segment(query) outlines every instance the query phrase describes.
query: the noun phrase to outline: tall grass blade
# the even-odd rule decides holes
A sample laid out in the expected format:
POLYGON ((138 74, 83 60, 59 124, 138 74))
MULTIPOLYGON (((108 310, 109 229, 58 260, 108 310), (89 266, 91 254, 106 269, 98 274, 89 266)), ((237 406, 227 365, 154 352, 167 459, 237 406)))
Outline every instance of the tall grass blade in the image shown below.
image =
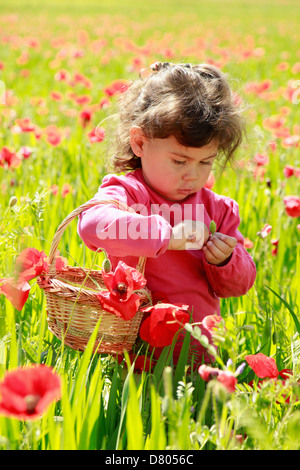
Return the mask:
POLYGON ((143 427, 143 423, 139 407, 139 402, 137 390, 133 374, 130 374, 129 379, 129 392, 127 408, 126 419, 127 445, 127 450, 143 450, 144 448, 143 427))
POLYGON ((300 335, 300 323, 295 313, 291 307, 287 302, 285 299, 284 299, 270 287, 266 285, 266 286, 275 296, 281 300, 281 301, 286 307, 290 313, 294 321, 296 328, 297 331, 300 335))

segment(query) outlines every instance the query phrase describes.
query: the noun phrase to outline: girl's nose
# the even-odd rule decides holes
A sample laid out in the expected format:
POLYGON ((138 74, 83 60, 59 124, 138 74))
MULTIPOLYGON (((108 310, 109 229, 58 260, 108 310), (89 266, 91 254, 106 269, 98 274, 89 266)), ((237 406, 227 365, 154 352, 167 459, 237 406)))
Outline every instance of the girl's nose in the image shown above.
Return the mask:
POLYGON ((184 174, 182 178, 183 178, 184 181, 194 181, 198 179, 197 171, 195 170, 190 170, 184 174))

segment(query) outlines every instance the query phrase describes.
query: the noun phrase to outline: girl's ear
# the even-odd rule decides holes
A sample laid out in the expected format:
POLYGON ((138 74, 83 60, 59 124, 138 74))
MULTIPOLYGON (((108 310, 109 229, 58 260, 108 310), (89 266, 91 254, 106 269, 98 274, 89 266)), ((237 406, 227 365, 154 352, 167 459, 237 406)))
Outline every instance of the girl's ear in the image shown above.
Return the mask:
POLYGON ((147 139, 141 128, 136 126, 133 126, 130 130, 130 142, 133 153, 138 157, 140 157, 143 155, 144 147, 145 142, 147 139))

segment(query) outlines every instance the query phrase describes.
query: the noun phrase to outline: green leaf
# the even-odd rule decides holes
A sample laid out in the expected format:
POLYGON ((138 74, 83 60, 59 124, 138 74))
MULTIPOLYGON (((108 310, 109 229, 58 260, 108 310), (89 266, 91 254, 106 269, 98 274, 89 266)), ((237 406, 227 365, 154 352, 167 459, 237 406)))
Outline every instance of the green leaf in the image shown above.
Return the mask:
POLYGON ((268 286, 266 284, 266 286, 275 296, 279 298, 289 311, 290 312, 293 319, 298 333, 300 334, 300 324, 298 319, 296 315, 289 304, 277 293, 272 289, 268 286))

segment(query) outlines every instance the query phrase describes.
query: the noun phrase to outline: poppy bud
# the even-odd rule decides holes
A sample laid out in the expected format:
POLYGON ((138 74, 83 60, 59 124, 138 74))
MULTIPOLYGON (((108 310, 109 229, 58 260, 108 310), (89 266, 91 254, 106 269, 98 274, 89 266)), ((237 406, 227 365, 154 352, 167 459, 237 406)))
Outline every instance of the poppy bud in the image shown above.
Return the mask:
POLYGON ((18 200, 19 199, 15 196, 13 196, 10 198, 9 205, 10 209, 12 207, 16 204, 17 204, 18 200))
POLYGON ((212 235, 215 233, 216 229, 216 224, 214 220, 213 220, 210 222, 209 229, 212 235))
POLYGON ((248 331, 252 331, 254 330, 254 326, 252 325, 243 325, 241 328, 241 330, 248 331))
POLYGON ((105 259, 104 260, 102 264, 102 268, 105 273, 109 273, 111 270, 111 263, 109 259, 107 258, 105 259))

